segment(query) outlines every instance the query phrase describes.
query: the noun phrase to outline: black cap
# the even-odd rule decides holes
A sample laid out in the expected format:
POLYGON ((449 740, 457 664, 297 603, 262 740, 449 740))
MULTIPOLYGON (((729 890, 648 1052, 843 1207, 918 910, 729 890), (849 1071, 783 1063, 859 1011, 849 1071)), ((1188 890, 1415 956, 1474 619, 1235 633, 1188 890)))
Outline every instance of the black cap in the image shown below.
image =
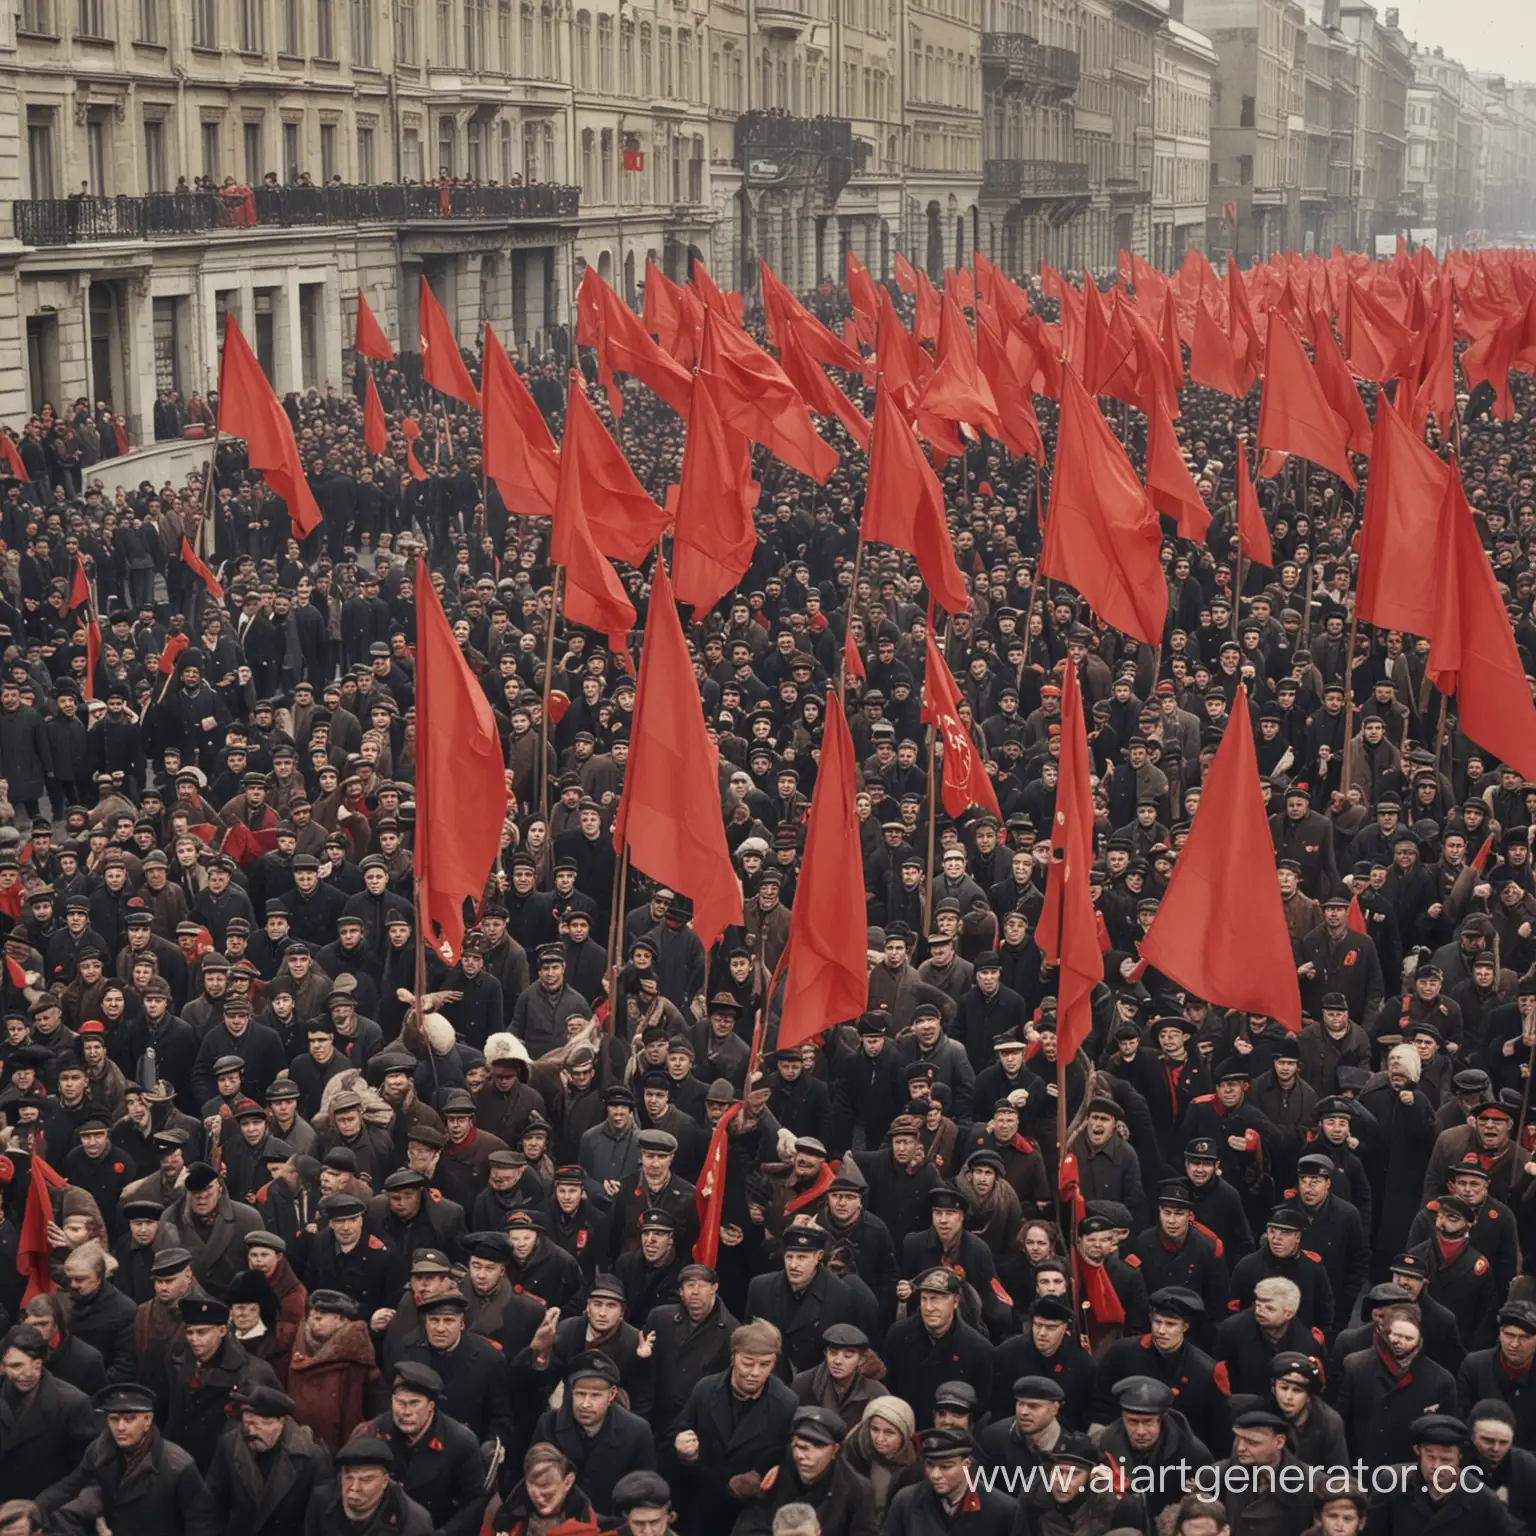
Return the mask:
POLYGON ((444 1384, 438 1372, 419 1362, 404 1360, 396 1363, 393 1373, 392 1389, 404 1388, 409 1391, 425 1396, 435 1401, 442 1396, 444 1384))

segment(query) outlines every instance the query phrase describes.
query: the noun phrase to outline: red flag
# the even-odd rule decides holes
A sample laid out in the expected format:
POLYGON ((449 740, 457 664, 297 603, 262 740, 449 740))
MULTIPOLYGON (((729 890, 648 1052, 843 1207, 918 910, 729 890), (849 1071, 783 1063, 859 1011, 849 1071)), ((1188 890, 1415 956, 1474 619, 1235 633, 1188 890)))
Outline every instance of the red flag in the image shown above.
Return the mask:
POLYGON ((693 606, 696 616, 704 614, 741 580, 750 566, 757 545, 753 513, 760 487, 752 480, 750 446, 746 438, 722 422, 704 374, 696 372, 681 471, 674 502, 673 571, 677 600, 693 606))
POLYGON ((902 414, 910 420, 932 372, 932 361, 902 324, 887 290, 881 288, 879 299, 879 322, 874 371, 866 373, 867 382, 874 383, 877 374, 881 388, 890 390, 902 414))
POLYGON ((926 273, 920 270, 917 272, 912 333, 917 342, 938 340, 940 321, 940 297, 926 273))
POLYGON ((607 635, 613 652, 627 654, 628 631, 635 626, 636 616, 626 590, 594 539, 590 526, 591 512, 605 500, 605 488, 600 480, 587 474, 587 439, 595 432, 606 436, 582 390, 579 375, 573 369, 569 386, 566 430, 551 536, 551 560, 566 570, 564 610, 569 621, 607 635))
POLYGON ((669 519, 640 485, 617 443, 602 424, 586 394, 573 377, 568 402, 564 437, 561 453, 561 495, 568 475, 580 475, 582 501, 594 543, 603 554, 638 567, 655 545, 669 519))
POLYGON ((169 676, 174 672, 177 657, 185 650, 190 642, 190 637, 185 634, 177 634, 169 637, 161 654, 157 669, 162 675, 169 676))
POLYGON ((1529 779, 1536 776, 1536 709, 1495 578, 1480 539, 1455 466, 1447 474, 1437 562, 1437 600, 1426 674, 1443 694, 1454 695, 1462 733, 1529 779))
POLYGON ((482 370, 483 453, 486 472, 495 483, 508 510, 519 516, 552 516, 560 475, 560 453, 541 412, 488 322, 485 331, 482 370))
POLYGON ((1231 342, 1202 299, 1195 303, 1195 322, 1189 360, 1189 378, 1191 382, 1239 398, 1247 393, 1239 381, 1231 342))
POLYGON ((1040 571, 1075 587, 1107 623, 1153 646, 1160 643, 1167 616, 1167 587, 1160 560, 1161 534, 1156 513, 1117 440, 1073 370, 1063 370, 1059 434, 1040 571))
POLYGON ((856 348, 851 348, 805 308, 787 287, 773 274, 766 261, 760 261, 769 341, 783 352, 785 333, 794 332, 803 352, 818 362, 852 374, 863 368, 863 360, 856 348))
POLYGON ((983 807, 1002 821, 995 790, 975 746, 960 717, 958 689, 944 659, 935 642, 931 625, 926 636, 921 719, 937 731, 943 751, 942 798, 946 811, 956 818, 972 805, 983 807))
POLYGON ((822 751, 808 819, 802 863, 791 914, 786 983, 778 1036, 780 1049, 797 1045, 839 1022, 859 1017, 868 1001, 867 942, 862 855, 855 797, 862 781, 845 713, 833 688, 828 690, 822 751))
POLYGON ((466 368, 452 329, 426 278, 421 276, 419 291, 419 326, 423 382, 444 394, 477 408, 480 404, 479 395, 466 368))
POLYGON ((743 921, 742 897, 719 815, 719 753, 707 734, 691 660, 678 618, 664 562, 658 558, 654 567, 626 777, 614 829, 615 848, 621 852, 627 843, 634 866, 641 872, 693 898, 695 932, 707 951, 729 926, 743 921))
POLYGON ((1492 851, 1495 839, 1494 834, 1490 833, 1472 860, 1472 867, 1480 874, 1484 872, 1489 855, 1492 851))
POLYGON ((419 919, 426 942, 454 961, 463 941, 465 900, 479 901, 499 849, 507 798, 504 765, 496 721, 487 698, 470 671, 451 630, 425 564, 418 558, 415 568, 416 666, 416 816, 413 864, 420 891, 419 919))
POLYGON ((1180 537, 1197 542, 1204 542, 1211 518, 1179 448, 1173 423, 1161 398, 1156 395, 1149 401, 1146 484, 1147 493, 1157 511, 1176 520, 1180 537))
POLYGON ((866 680, 867 673, 863 659, 850 627, 845 633, 843 652, 845 673, 856 677, 862 682, 866 680))
POLYGON ((693 1248, 693 1262, 713 1268, 717 1261, 724 1200, 730 1124, 742 1113, 744 1105, 738 1101, 727 1107, 713 1130, 696 1189, 696 1211, 699 1233, 693 1248))
POLYGON ((82 555, 76 553, 71 585, 67 603, 68 612, 91 605, 92 595, 82 555))
POLYGON ((1415 431, 1422 435, 1428 416, 1432 413, 1442 436, 1449 437, 1455 404, 1454 321, 1450 282, 1442 281, 1424 342, 1424 352, 1419 385, 1413 403, 1413 424, 1415 431))
POLYGON ((22 1299, 23 1307, 35 1295, 53 1293, 56 1288, 50 1272, 50 1248, 47 1229, 53 1218, 50 1190, 66 1187, 66 1181, 41 1157, 34 1155, 30 1158, 29 1180, 18 1238, 16 1272, 27 1277, 27 1282, 22 1299))
POLYGON ((1370 419, 1358 390, 1341 353, 1331 325, 1322 314, 1314 316, 1314 369, 1325 396, 1334 412, 1349 429, 1348 447, 1351 452, 1365 454, 1371 453, 1373 437, 1370 419))
POLYGON ((1094 816, 1085 720, 1077 669, 1069 663, 1063 671, 1060 764, 1045 897, 1035 939, 1048 963, 1058 967, 1057 1061, 1070 1062, 1092 1031, 1092 992, 1105 977, 1090 886, 1094 816))
POLYGON ((1254 564, 1273 568, 1274 561, 1270 534, 1258 502, 1255 488, 1251 477, 1247 450, 1240 441, 1237 445, 1237 502, 1239 546, 1242 557, 1254 564))
POLYGON ((1268 328, 1268 346, 1258 428, 1259 447, 1299 455, 1340 476, 1352 489, 1358 486, 1347 452, 1348 426, 1333 410, 1318 377, 1307 358, 1299 337, 1288 323, 1271 310, 1268 328))
POLYGON ((371 310, 361 289, 359 289, 355 344, 355 350, 360 356, 384 362, 393 361, 395 356, 392 348, 371 310))
POLYGON ((811 411, 838 419, 867 455, 871 438, 871 425, 844 392, 822 370, 818 363, 804 350, 800 330, 786 326, 780 348, 780 364, 787 378, 798 391, 811 411))
POLYGON ((849 301, 855 315, 855 322, 860 340, 872 348, 875 344, 879 307, 876 296, 876 288, 863 264, 850 248, 845 253, 845 273, 849 301))
POLYGON ((414 417, 406 417, 401 424, 401 432, 407 441, 408 471, 416 481, 425 481, 428 477, 428 472, 422 465, 416 455, 415 446, 421 435, 421 427, 414 417))
POLYGON ((706 315, 701 352, 701 370, 710 377, 713 397, 722 419, 785 462, 823 484, 838 465, 839 454, 817 434, 806 404, 778 364, 743 331, 721 322, 716 314, 706 315))
POLYGON ((388 445, 388 437, 384 411, 373 377, 370 372, 366 377, 364 424, 364 445, 369 454, 379 455, 385 452, 388 445))
POLYGON ((1176 389, 1181 389, 1185 381, 1185 372, 1178 328, 1177 303, 1171 290, 1165 297, 1158 333, 1159 346, 1167 361, 1169 371, 1176 389))
POLYGON ((614 417, 622 416, 623 399, 613 377, 616 372, 630 373, 673 409, 686 418, 692 375, 650 337, 643 324, 598 274, 595 267, 588 266, 578 292, 578 343, 596 349, 600 384, 606 389, 614 417))
POLYGON ((1254 875, 1273 866, 1274 847, 1263 803, 1245 687, 1240 685, 1233 701, 1231 718, 1204 784, 1199 806, 1154 921, 1140 946, 1141 957, 1177 983, 1219 1007, 1272 1016, 1293 1034, 1301 1030, 1301 1005, 1295 963, 1277 882, 1254 875))
POLYGON ((188 539, 184 535, 179 553, 182 562, 199 578, 210 595, 217 601, 222 601, 224 597, 224 590, 209 568, 199 557, 188 539))
POLYGON ((1364 936, 1368 934, 1368 926, 1360 906, 1358 892, 1352 894, 1347 915, 1346 924, 1349 930, 1364 936))
POLYGON ((296 536, 302 540, 321 524, 322 516, 306 480, 290 421, 263 374, 232 312, 227 315, 219 384, 219 430, 223 434, 246 441, 249 466, 260 471, 269 485, 285 501, 296 536))
POLYGON ((742 310, 740 294, 732 293, 728 296, 721 292, 702 261, 694 260, 689 282, 699 294, 705 308, 718 316, 727 323, 740 327, 742 323, 742 310))
POLYGON ((1045 463, 1045 451, 1027 382, 1019 378, 1008 355, 1005 338, 985 304, 978 304, 976 337, 979 369, 990 388, 998 409, 999 438, 1015 458, 1032 457, 1040 464, 1045 463))
POLYGON ((1229 322, 1238 381, 1245 395, 1258 376, 1264 359, 1259 335, 1250 307, 1247 287, 1234 257, 1229 256, 1226 270, 1229 313, 1229 322))
POLYGON ((101 632, 98 622, 93 618, 86 624, 86 668, 83 691, 84 700, 90 703, 95 697, 95 679, 100 660, 101 644, 101 632))
POLYGON ((648 259, 643 300, 643 321, 645 329, 655 335, 662 349, 685 367, 691 366, 696 357, 698 308, 697 295, 689 296, 681 286, 673 282, 658 268, 653 260, 648 259))
POLYGON ((1414 433, 1398 412, 1383 402, 1376 414, 1373 451, 1367 483, 1357 578, 1356 612, 1361 621, 1417 635, 1431 635, 1436 608, 1436 571, 1427 553, 1438 548, 1440 518, 1449 470, 1414 433))
POLYGON ((945 292, 941 314, 937 367, 923 395, 920 409, 950 421, 968 423, 980 428, 996 440, 1002 437, 997 403, 989 383, 979 368, 976 344, 957 299, 951 291, 945 292))
POLYGON ((0 455, 3 459, 10 477, 24 481, 31 481, 26 470, 15 440, 8 431, 0 431, 0 455))
POLYGON ((945 514, 942 490, 912 431, 891 398, 883 380, 876 395, 875 426, 863 516, 863 535, 866 540, 887 544, 915 555, 923 580, 933 597, 952 613, 969 611, 970 596, 955 559, 945 514))
POLYGON ((894 254, 893 267, 894 279, 902 292, 912 296, 917 290, 917 274, 908 259, 899 251, 894 254))

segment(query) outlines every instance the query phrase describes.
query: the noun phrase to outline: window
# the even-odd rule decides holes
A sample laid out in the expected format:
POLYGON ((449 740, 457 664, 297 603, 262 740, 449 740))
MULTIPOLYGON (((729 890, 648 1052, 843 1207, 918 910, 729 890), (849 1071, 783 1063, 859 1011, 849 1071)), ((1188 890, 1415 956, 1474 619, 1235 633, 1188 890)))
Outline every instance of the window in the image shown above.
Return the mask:
POLYGON ((697 205, 703 202, 704 139, 702 135, 695 135, 692 139, 690 157, 688 167, 688 202, 697 205))
POLYGON ((678 35, 677 96, 685 100, 694 100, 696 95, 693 75, 693 38, 691 32, 682 29, 678 35))
POLYGON ((179 306, 182 301, 174 297, 154 297, 152 301, 152 323, 156 391, 179 389, 179 306))
POLYGON ((540 67, 543 78, 547 80, 556 80, 560 78, 558 52, 557 48, 553 14, 549 6, 543 6, 540 12, 540 67))
POLYGON ((652 29, 649 24, 642 24, 640 30, 640 94, 645 97, 653 95, 653 44, 652 29))
POLYGON ((600 200, 604 203, 611 203, 613 199, 613 189, 612 185, 614 150, 614 134, 612 129, 604 129, 601 134, 600 145, 600 200))
POLYGON ((634 52, 634 27, 632 22, 625 20, 620 23, 619 86, 620 94, 635 95, 634 52))
POLYGON ((670 28, 663 27, 658 30, 657 39, 657 46, 659 69, 659 95, 669 98, 673 95, 672 42, 672 32, 670 28))
POLYGON ((537 143, 537 124, 525 122, 522 128, 522 137, 523 179, 525 184, 530 184, 538 180, 537 143))
POLYGON ((108 36, 107 9, 107 0, 77 0, 76 35, 91 38, 104 38, 108 36))
POLYGON ((417 23, 416 0, 396 0, 396 44, 399 63, 403 65, 415 65, 417 61, 417 23))
POLYGON ((1255 126, 1255 97, 1246 95, 1241 98, 1240 115, 1240 127, 1250 128, 1255 126))
POLYGON ((300 170, 302 154, 300 123, 296 121, 284 121, 282 128, 283 163, 282 174, 290 181, 296 181, 300 170))
POLYGON ((485 67, 488 23, 487 0, 464 0, 464 68, 472 72, 479 72, 485 67))
POLYGON ((437 0, 436 11, 436 44, 435 57, 432 62, 440 66, 448 66, 453 63, 455 55, 454 20, 452 0, 437 0))
POLYGON ((202 174, 206 180, 215 184, 222 178, 220 135, 220 125, 217 119, 201 123, 201 142, 202 174))
POLYGON ((582 131, 581 144, 581 187, 583 199, 592 199, 595 188, 595 162, 596 156, 595 133, 591 128, 582 131))
POLYGON ((51 0, 23 0, 21 15, 21 30, 42 35, 52 35, 53 29, 51 0))
POLYGON ((499 126, 500 156, 500 178, 504 184, 511 184, 515 174, 512 143, 512 124, 503 118, 499 126))
POLYGON ((574 84, 579 89, 590 89, 591 83, 590 62, 592 39, 592 26, 590 13, 584 10, 577 13, 575 27, 574 84))
POLYGON ((375 128, 370 124, 359 124, 357 128, 356 174, 355 179, 360 185, 372 185, 375 181, 375 128))
POLYGON ((334 0, 316 0, 316 47, 315 58, 331 60, 336 58, 334 27, 334 0))
POLYGON ((303 51, 303 40, 300 0, 279 0, 281 33, 280 44, 280 53, 292 57, 301 55, 303 51))
POLYGON ((597 28, 598 50, 597 82, 599 91, 609 93, 613 90, 614 76, 614 54, 613 17, 604 15, 598 18, 597 28))
POLYGON ((500 72, 509 75, 513 73, 512 43, 512 11, 511 0, 498 0, 497 11, 497 67, 500 72))
POLYGON ((476 119, 472 119, 467 127, 467 175, 472 179, 480 179, 484 176, 483 125, 476 119))
POLYGON ((106 116, 103 112, 94 110, 89 115, 86 126, 86 143, 89 193, 93 196, 100 197, 107 195, 110 163, 109 128, 106 116))
POLYGON ((213 49, 218 48, 217 0, 192 0, 192 43, 194 47, 213 49))
POLYGON ((520 72, 525 76, 530 76, 534 73, 535 59, 535 35, 533 6, 525 0, 520 9, 520 72))
POLYGON ((138 41, 153 44, 158 43, 161 37, 160 0, 138 0, 137 10, 138 22, 138 41))
POLYGON ((452 175, 453 171, 456 137, 455 122, 451 117, 445 116, 438 119, 438 162, 440 175, 452 175))
POLYGON ((240 48, 243 52, 257 54, 264 52, 264 18, 263 14, 264 0, 239 0, 240 48))
POLYGON ((150 193, 164 192, 167 188, 165 165, 165 124, 160 118, 151 118, 144 121, 144 150, 146 191, 150 193))
POLYGON ((329 183, 338 170, 337 159, 337 126, 333 123, 322 123, 320 130, 321 178, 323 183, 329 183))
POLYGON ((262 146, 262 122, 258 120, 244 122, 242 126, 242 151, 244 178, 247 185, 258 186, 264 173, 262 146))
POLYGON ((351 15, 351 37, 352 61, 355 66, 372 68, 375 62, 374 49, 374 21, 371 0, 352 0, 351 15))
POLYGON ((29 107, 27 113, 28 154, 31 196, 44 200, 56 196, 54 140, 55 114, 52 108, 29 107))
POLYGON ((422 147, 419 132, 415 127, 404 129, 402 137, 402 173, 408 181, 421 182, 423 178, 422 147))

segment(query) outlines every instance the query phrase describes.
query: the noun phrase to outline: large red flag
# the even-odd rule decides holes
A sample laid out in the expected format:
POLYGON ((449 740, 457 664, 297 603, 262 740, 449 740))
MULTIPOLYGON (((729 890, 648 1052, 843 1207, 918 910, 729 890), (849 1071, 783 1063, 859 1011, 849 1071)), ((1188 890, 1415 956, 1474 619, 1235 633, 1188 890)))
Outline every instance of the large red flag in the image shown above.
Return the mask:
POLYGON ((873 348, 876 342, 877 319, 879 308, 875 287, 866 268, 850 247, 845 253, 845 269, 848 298, 855 315, 855 321, 860 341, 873 348))
POLYGON ((442 393, 478 409, 480 403, 479 395, 466 368, 454 333, 426 278, 421 276, 419 291, 419 329, 423 382, 442 393))
POLYGON ((1234 256, 1229 256, 1226 269, 1229 310, 1229 322, 1238 381, 1245 395, 1258 375, 1264 361, 1259 333, 1250 307, 1247 287, 1234 256))
POLYGON ((426 942, 456 961, 464 935, 464 905, 467 899, 478 904, 498 852, 507 800, 504 764, 496 722, 486 695, 471 672, 449 626, 426 566, 418 557, 415 570, 416 635, 416 804, 414 870, 419 886, 421 921, 426 942))
POLYGON ((27 472, 16 442, 8 431, 0 431, 0 455, 7 468, 7 472, 10 477, 23 481, 31 481, 27 472))
POLYGON ((954 557, 941 488, 912 431, 881 381, 876 397, 875 424, 863 516, 863 538, 884 544, 915 554, 922 579, 935 599, 950 613, 969 611, 970 595, 954 557))
POLYGON ((786 983, 778 1033, 779 1048, 795 1046, 838 1023, 858 1017, 868 999, 867 942, 862 858, 855 798, 862 781, 846 716, 834 689, 828 690, 822 751, 808 821, 802 864, 791 914, 786 983))
POLYGON ((507 510, 519 516, 552 516, 560 478, 560 452, 537 405, 487 321, 482 364, 482 428, 484 463, 487 475, 495 481, 507 510))
POLYGON ((364 445, 369 453, 377 456, 384 453, 388 445, 387 427, 381 400, 371 373, 366 376, 364 423, 364 445))
POLYGON ((1161 533, 1156 512, 1098 408, 1071 369, 1062 372, 1062 398, 1057 449, 1040 571, 1075 587, 1107 623, 1153 646, 1160 643, 1167 616, 1167 586, 1160 559, 1161 533))
POLYGON ((682 416, 686 417, 692 374, 660 347, 641 322, 599 275, 594 266, 588 266, 578 292, 578 344, 595 348, 600 382, 608 394, 614 417, 622 415, 623 397, 612 376, 618 371, 631 374, 682 416))
POLYGON ((1367 483, 1357 578, 1356 611, 1361 621, 1417 635, 1431 634, 1436 607, 1436 571, 1426 553, 1439 547, 1438 528, 1449 470, 1414 433, 1398 412, 1382 400, 1377 409, 1371 463, 1367 483))
POLYGON ((585 393, 572 378, 561 455, 562 489, 568 474, 581 474, 583 506, 594 543, 605 555, 638 567, 654 546, 669 521, 667 513, 653 501, 640 484, 616 442, 602 424, 585 393))
POLYGON ((421 435, 421 426, 414 417, 405 417, 401 423, 401 434, 406 439, 408 470, 414 480, 423 481, 429 478, 428 472, 416 455, 415 446, 421 435))
POLYGON ((1296 968, 1278 885, 1267 873, 1273 866, 1274 848, 1262 798, 1245 686, 1238 686, 1229 723, 1203 786, 1199 806, 1153 924, 1139 947, 1142 959, 1199 997, 1218 1006, 1273 1017, 1293 1034, 1301 1029, 1301 1007, 1296 968))
POLYGON ((76 553, 70 590, 67 602, 67 611, 72 612, 81 607, 90 605, 92 601, 92 594, 82 555, 76 553))
POLYGON ((168 677, 174 674, 176 660, 190 643, 190 637, 183 633, 168 637, 158 663, 157 669, 160 674, 168 677))
POLYGON ((1442 436, 1448 438, 1451 432, 1451 419, 1455 409, 1454 323, 1451 287, 1449 281, 1441 281, 1425 339, 1418 388, 1414 398, 1412 423, 1416 432, 1423 433, 1428 417, 1432 412, 1442 436))
POLYGON ((1255 565, 1272 568, 1274 564, 1272 545, 1269 530, 1261 511, 1251 475, 1247 450, 1240 441, 1237 445, 1237 518, 1240 554, 1255 565))
POLYGON ((874 371, 866 374, 867 382, 874 384, 877 375, 881 389, 890 391, 902 414, 910 420, 932 372, 932 362, 902 323, 887 290, 882 288, 879 295, 879 322, 874 371))
POLYGON ((959 692, 949 668, 937 646, 930 626, 926 637, 921 719, 938 732, 943 751, 942 774, 942 802, 950 816, 959 817, 969 806, 981 806, 1002 821, 995 790, 959 712, 959 692))
POLYGON ((1427 670, 1436 687, 1447 696, 1453 693, 1463 735, 1531 779, 1536 776, 1536 708, 1491 566, 1483 548, 1454 463, 1448 469, 1441 521, 1437 571, 1437 600, 1427 670))
POLYGON ((916 293, 917 281, 916 271, 906 257, 899 251, 894 254, 893 263, 893 273, 894 279, 901 291, 909 295, 916 293))
POLYGON ((769 341, 783 352, 785 333, 793 331, 803 351, 817 362, 851 373, 859 372, 863 366, 863 358, 806 309, 787 287, 773 274, 766 261, 759 261, 764 288, 765 309, 769 341))
POLYGON ((1161 397, 1155 393, 1149 401, 1146 484, 1147 493, 1158 512, 1177 520, 1179 537, 1203 543, 1212 519, 1179 448, 1172 420, 1161 397))
POLYGON ((384 362, 393 361, 395 354, 382 329, 374 316, 363 292, 359 288, 355 344, 355 349, 360 356, 384 362))
POLYGON ((706 732, 700 697, 664 563, 659 557, 654 567, 625 782, 614 828, 614 847, 622 853, 627 843, 633 865, 641 872, 693 899, 695 932, 707 951, 731 925, 743 922, 742 892, 731 861, 720 813, 719 753, 706 732))
POLYGON ((66 1181, 41 1157, 33 1154, 30 1159, 29 1179, 18 1239, 16 1269, 27 1281, 22 1300, 23 1307, 34 1295, 53 1293, 56 1288, 50 1272, 51 1253, 47 1227, 53 1222, 51 1190, 65 1187, 66 1181))
POLYGON ((654 334, 663 350, 687 368, 696 357, 698 312, 701 304, 696 294, 689 296, 681 286, 673 282, 652 261, 648 259, 643 300, 643 321, 645 329, 654 334))
POLYGON ((188 539, 183 535, 179 553, 180 559, 200 580, 211 597, 216 601, 223 601, 224 590, 210 569, 200 558, 188 539))
POLYGON ((925 271, 917 272, 912 333, 916 340, 937 342, 940 322, 940 299, 925 271))
POLYGON ((1059 776, 1050 840, 1051 854, 1044 902, 1035 939, 1048 963, 1057 967, 1057 1060, 1070 1061, 1092 1031, 1092 992, 1104 978, 1104 967, 1090 885, 1093 850, 1094 813, 1084 712, 1077 670, 1069 663, 1063 671, 1059 776))
POLYGON ((231 311, 227 316, 219 388, 219 432, 246 441, 248 462, 286 503, 297 538, 304 539, 323 522, 304 472, 291 423, 264 376, 231 311))
POLYGON ((845 393, 822 370, 818 363, 804 348, 800 331, 792 326, 785 326, 780 347, 780 364, 786 376, 798 391, 811 411, 836 418, 846 429, 863 451, 868 452, 871 438, 871 425, 845 393))
POLYGON ((1295 454, 1339 475, 1354 489, 1358 485, 1347 453, 1348 425, 1334 412, 1319 378, 1309 362, 1296 331, 1273 310, 1268 323, 1268 341, 1258 429, 1259 448, 1295 454))
POLYGON ((1000 439, 1015 458, 1032 457, 1040 464, 1045 463, 1045 451, 1027 383, 1019 378, 1008 355, 1005 337, 992 318, 992 313, 983 301, 977 305, 977 347, 979 368, 989 385, 998 408, 1000 439))
POLYGON ((1313 320, 1314 346, 1314 369, 1325 396, 1334 412, 1349 429, 1348 447, 1351 452, 1365 454, 1371 453, 1373 437, 1370 419, 1352 376, 1340 350, 1331 325, 1324 315, 1316 313, 1313 320))
POLYGON ((738 1101, 727 1107, 713 1130, 696 1189, 696 1211, 699 1233, 693 1248, 693 1262, 713 1268, 717 1262, 725 1192, 730 1125, 743 1111, 745 1105, 738 1101))
POLYGON ((1191 382, 1239 398, 1247 394, 1239 380, 1231 341, 1213 316, 1203 300, 1196 300, 1193 337, 1191 341, 1188 373, 1191 382))
POLYGON ((710 377, 713 396, 723 420, 785 462, 822 484, 827 480, 838 464, 839 454, 817 434, 805 402, 779 365, 742 330, 725 323, 712 311, 706 316, 701 351, 701 370, 710 377))
POLYGON ((921 401, 921 409, 951 422, 964 422, 980 428, 994 439, 1002 439, 1002 431, 997 402, 989 382, 979 367, 976 344, 954 292, 946 288, 942 303, 936 368, 921 401))
POLYGON ((673 572, 677 600, 692 605, 696 615, 703 615, 742 579, 751 563, 757 542, 753 515, 760 488, 752 479, 750 446, 746 438, 722 422, 705 375, 696 372, 680 478, 674 501, 673 572))

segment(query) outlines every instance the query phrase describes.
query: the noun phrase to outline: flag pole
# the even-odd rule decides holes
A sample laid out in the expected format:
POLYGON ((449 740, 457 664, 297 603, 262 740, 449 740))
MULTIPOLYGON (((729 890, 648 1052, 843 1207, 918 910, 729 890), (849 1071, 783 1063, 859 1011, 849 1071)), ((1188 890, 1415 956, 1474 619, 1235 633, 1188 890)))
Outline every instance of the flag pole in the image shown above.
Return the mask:
MULTIPOLYGON (((937 720, 930 720, 929 731, 926 787, 927 793, 927 826, 925 876, 923 905, 924 933, 918 936, 924 943, 932 927, 933 887, 935 876, 934 863, 938 794, 936 779, 936 745, 938 730, 937 720)), ((929 609, 930 630, 934 628, 934 606, 930 596, 929 609)), ((924 679, 932 699, 932 680, 924 679)))
POLYGON ((555 632, 558 612, 562 567, 556 563, 553 568, 550 608, 547 625, 540 739, 540 815, 548 832, 549 802, 550 702, 551 696, 555 632))
POLYGON ((848 598, 844 618, 844 658, 839 672, 838 701, 840 707, 844 707, 846 702, 847 674, 846 647, 861 569, 864 546, 864 540, 861 516, 848 598))
POLYGON ((615 874, 615 885, 610 904, 610 925, 606 957, 605 977, 608 1005, 608 1028, 610 1033, 616 1033, 616 976, 623 954, 622 932, 625 915, 625 899, 629 867, 629 846, 626 838, 623 844, 615 874))

